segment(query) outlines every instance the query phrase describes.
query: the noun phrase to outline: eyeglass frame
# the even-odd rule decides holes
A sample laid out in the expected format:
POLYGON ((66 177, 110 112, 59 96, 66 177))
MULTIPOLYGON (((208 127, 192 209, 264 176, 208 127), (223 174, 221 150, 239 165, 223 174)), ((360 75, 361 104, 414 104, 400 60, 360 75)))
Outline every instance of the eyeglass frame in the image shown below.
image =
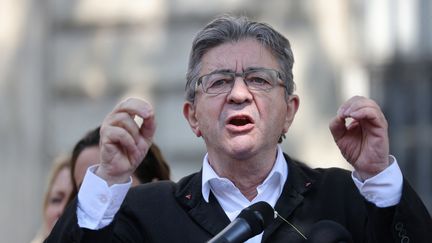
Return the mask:
POLYGON ((201 75, 195 83, 195 89, 197 89, 201 84, 201 89, 204 93, 209 94, 217 95, 220 94, 230 93, 235 84, 235 79, 238 77, 242 77, 242 79, 245 84, 248 88, 249 91, 251 91, 250 87, 247 81, 246 80, 246 76, 250 73, 262 71, 271 71, 276 73, 277 77, 277 79, 281 80, 283 82, 279 82, 276 80, 266 80, 267 82, 269 81, 273 82, 271 88, 267 89, 252 89, 252 91, 259 91, 268 92, 274 88, 278 85, 279 85, 287 89, 287 87, 285 83, 284 84, 283 76, 280 71, 279 71, 275 69, 257 67, 259 68, 249 68, 244 71, 239 73, 231 71, 232 70, 217 70, 207 74, 201 75), (232 81, 232 85, 231 89, 228 90, 223 92, 215 93, 208 93, 208 88, 206 92, 202 81, 203 77, 209 76, 214 74, 225 74, 230 75, 235 77, 232 81))

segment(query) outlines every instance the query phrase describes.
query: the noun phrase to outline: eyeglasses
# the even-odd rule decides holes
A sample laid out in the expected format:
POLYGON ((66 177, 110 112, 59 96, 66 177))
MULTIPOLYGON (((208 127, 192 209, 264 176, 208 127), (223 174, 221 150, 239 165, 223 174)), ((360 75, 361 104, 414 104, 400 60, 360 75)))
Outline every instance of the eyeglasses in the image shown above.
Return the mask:
POLYGON ((212 94, 216 94, 229 93, 232 89, 234 85, 236 77, 242 77, 244 82, 247 86, 249 90, 258 91, 269 91, 278 85, 285 87, 287 87, 278 80, 282 80, 281 75, 278 71, 273 69, 259 68, 253 68, 245 71, 241 73, 237 73, 230 71, 221 71, 219 70, 202 76, 197 80, 196 86, 202 86, 203 93, 212 94))

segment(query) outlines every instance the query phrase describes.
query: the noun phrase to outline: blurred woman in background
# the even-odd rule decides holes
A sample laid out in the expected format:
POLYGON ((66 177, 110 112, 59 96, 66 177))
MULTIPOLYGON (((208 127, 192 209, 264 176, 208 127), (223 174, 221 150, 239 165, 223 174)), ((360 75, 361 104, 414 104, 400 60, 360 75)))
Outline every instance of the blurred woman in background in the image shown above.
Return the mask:
MULTIPOLYGON (((99 163, 99 155, 100 151, 99 146, 100 134, 100 127, 97 127, 86 134, 75 146, 72 152, 71 165, 71 175, 73 182, 73 190, 71 198, 72 200, 77 194, 80 186, 87 170, 91 166, 99 163)), ((157 180, 170 180, 170 169, 161 152, 158 146, 153 143, 146 156, 136 170, 132 177, 132 186, 133 186, 157 180)))
POLYGON ((42 242, 48 236, 55 224, 57 220, 62 214, 64 209, 68 202, 72 192, 73 188, 73 184, 71 176, 71 170, 70 157, 68 156, 62 155, 55 159, 55 160, 51 170, 47 186, 47 189, 44 196, 43 209, 43 224, 41 228, 36 236, 30 243, 38 243, 42 242))

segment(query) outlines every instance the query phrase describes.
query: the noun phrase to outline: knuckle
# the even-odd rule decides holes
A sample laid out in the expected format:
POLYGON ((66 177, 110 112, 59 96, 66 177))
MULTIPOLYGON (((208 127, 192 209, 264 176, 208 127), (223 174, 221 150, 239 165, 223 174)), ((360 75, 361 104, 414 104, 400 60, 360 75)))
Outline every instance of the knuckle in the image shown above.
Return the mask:
POLYGON ((103 123, 100 128, 100 134, 101 138, 103 134, 104 135, 106 132, 107 134, 107 125, 104 123, 103 123))
POLYGON ((128 114, 124 112, 119 112, 117 116, 117 120, 121 121, 119 122, 124 121, 132 118, 131 117, 129 114, 128 114))
POLYGON ((129 97, 121 101, 118 105, 118 110, 123 110, 127 108, 130 104, 131 103, 133 102, 133 98, 129 97))
POLYGON ((124 104, 128 103, 133 102, 134 98, 131 97, 127 97, 123 102, 124 104))

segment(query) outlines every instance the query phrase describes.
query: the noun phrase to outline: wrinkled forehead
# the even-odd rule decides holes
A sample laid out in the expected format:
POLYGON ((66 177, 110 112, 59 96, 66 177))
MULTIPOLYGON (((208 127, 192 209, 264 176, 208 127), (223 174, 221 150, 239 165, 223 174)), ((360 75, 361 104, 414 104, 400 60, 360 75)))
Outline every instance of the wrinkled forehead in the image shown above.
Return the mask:
POLYGON ((277 60, 269 49, 256 40, 252 39, 245 39, 240 41, 224 43, 210 49, 202 56, 200 73, 201 75, 220 70, 224 70, 236 72, 241 72, 251 68, 261 68, 280 69, 277 60))

